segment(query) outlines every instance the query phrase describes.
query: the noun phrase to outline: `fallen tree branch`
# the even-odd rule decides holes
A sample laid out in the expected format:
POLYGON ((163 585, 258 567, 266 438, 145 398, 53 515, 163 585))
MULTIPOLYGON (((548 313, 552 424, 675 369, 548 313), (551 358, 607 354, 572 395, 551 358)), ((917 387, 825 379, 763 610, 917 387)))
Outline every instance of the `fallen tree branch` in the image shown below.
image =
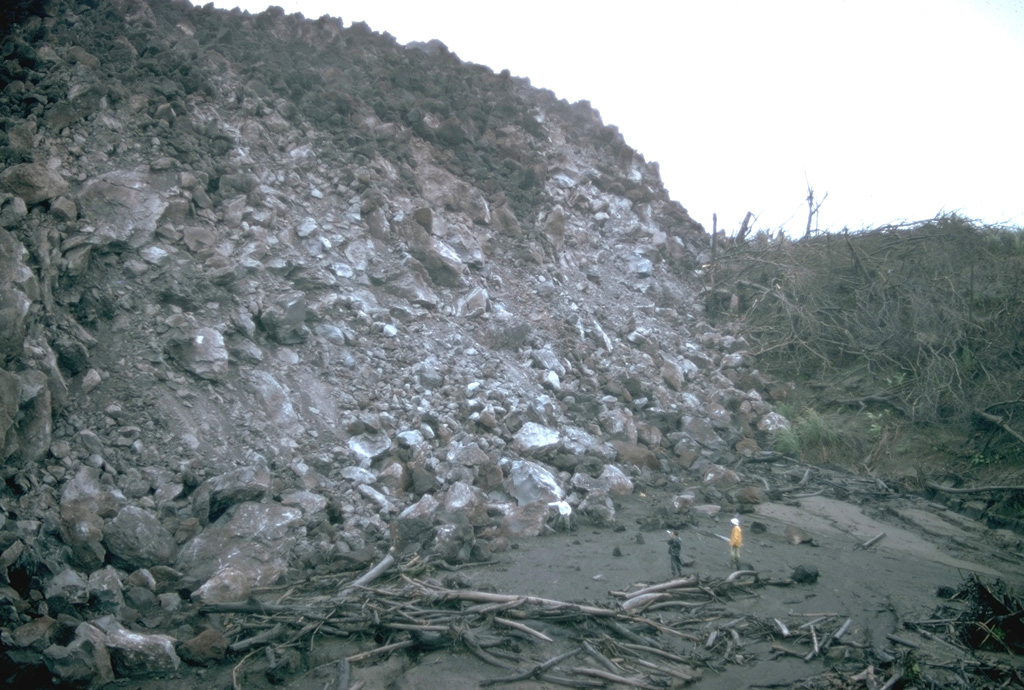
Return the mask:
POLYGON ((283 633, 285 627, 279 623, 272 628, 249 638, 235 642, 228 647, 232 652, 241 652, 256 646, 270 642, 283 633))
POLYGON ((978 487, 956 488, 944 486, 933 482, 928 482, 927 485, 931 488, 945 493, 962 494, 1013 491, 1024 492, 1024 486, 994 486, 978 487))
POLYGON ((986 420, 998 426, 1022 443, 1024 443, 1024 434, 1013 429, 1005 422, 1003 418, 977 409, 974 410, 975 414, 986 420))
POLYGON ((863 543, 858 545, 862 549, 866 549, 870 547, 886 536, 886 532, 882 532, 863 543))
POLYGON ((347 661, 352 662, 356 662, 364 660, 380 654, 384 654, 413 646, 418 643, 412 640, 405 640, 399 642, 387 645, 365 652, 347 657, 347 661))
POLYGON ((578 675, 587 675, 597 677, 615 683, 635 687, 640 687, 645 688, 649 686, 641 680, 626 677, 601 670, 584 667, 574 667, 569 670, 578 675))
POLYGON ((661 592, 670 589, 681 587, 694 585, 698 580, 697 576, 693 575, 678 579, 672 580, 659 584, 650 586, 628 594, 628 598, 633 598, 650 593, 661 592))
POLYGON ((533 604, 548 608, 563 609, 580 612, 588 615, 606 617, 614 617, 620 614, 614 610, 598 607, 571 603, 527 595, 506 595, 486 592, 449 590, 436 588, 430 588, 426 593, 429 598, 444 601, 452 600, 501 603, 515 602, 525 604, 533 604))
POLYGON ((588 641, 583 641, 583 649, 596 661, 603 666, 610 672, 615 673, 622 672, 616 665, 597 649, 588 641))
POLYGON ((496 616, 493 620, 497 623, 512 628, 541 640, 550 643, 554 641, 551 638, 524 624, 520 623, 496 616))
POLYGON ((564 660, 578 654, 584 650, 581 646, 570 651, 554 657, 531 668, 526 671, 510 676, 494 679, 490 679, 481 681, 481 686, 487 686, 502 683, 509 683, 524 680, 538 676, 564 660))
POLYGON ((343 599, 353 590, 366 585, 376 579, 391 567, 395 562, 394 556, 389 553, 375 566, 365 574, 351 583, 351 584, 341 590, 339 597, 343 599))
POLYGON ((635 659, 636 663, 641 666, 651 669, 657 672, 675 677, 687 682, 692 682, 695 678, 695 676, 673 669, 655 664, 651 662, 641 659, 635 659))

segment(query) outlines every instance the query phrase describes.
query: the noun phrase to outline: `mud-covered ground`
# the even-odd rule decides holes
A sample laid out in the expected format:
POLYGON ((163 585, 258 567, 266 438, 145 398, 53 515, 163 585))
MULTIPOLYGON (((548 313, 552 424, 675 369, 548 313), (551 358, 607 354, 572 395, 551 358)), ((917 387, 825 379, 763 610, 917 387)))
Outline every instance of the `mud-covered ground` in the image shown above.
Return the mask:
MULTIPOLYGON (((746 528, 743 561, 759 573, 759 582, 733 590, 706 603, 658 618, 684 635, 652 634, 674 654, 689 660, 700 678, 686 685, 703 689, 758 687, 867 687, 883 685, 900 668, 920 669, 922 683, 941 683, 947 667, 973 668, 982 664, 1016 670, 1019 680, 1024 664, 1019 656, 970 651, 951 635, 953 627, 906 625, 950 616, 958 604, 947 597, 974 575, 987 584, 1002 581, 1019 593, 1024 582, 1024 559, 1016 535, 990 529, 924 498, 902 496, 841 500, 821 495, 761 504, 742 517, 746 528), (803 658, 814 643, 803 624, 816 624, 821 643, 847 619, 851 621, 839 643, 808 661, 803 658), (784 584, 798 565, 814 566, 820 575, 814 584, 784 584), (862 545, 883 533, 869 548, 862 545), (728 627, 743 631, 733 637, 728 627), (729 648, 719 642, 732 638, 729 648)), ((489 564, 458 570, 461 587, 480 591, 539 596, 560 601, 617 608, 623 599, 613 595, 670 579, 666 532, 657 508, 673 493, 667 488, 642 490, 617 500, 618 524, 612 527, 578 526, 570 533, 553 533, 520 541, 489 564)), ((378 647, 393 640, 340 638, 323 635, 295 650, 293 666, 268 677, 266 652, 235 656, 215 669, 183 668, 175 678, 128 683, 139 690, 167 690, 172 687, 319 690, 338 687, 338 659, 378 647)), ((509 676, 511 672, 487 664, 460 648, 449 646, 434 651, 395 655, 352 664, 348 687, 458 690, 485 687, 486 680, 509 676)), ((717 535, 727 535, 729 514, 694 518, 682 531, 684 560, 702 583, 720 582, 730 574, 728 544, 717 535)), ((538 620, 528 622, 552 642, 525 641, 518 645, 519 668, 526 669, 580 644, 574 626, 538 620)), ((496 686, 511 688, 561 687, 532 679, 496 686)), ((641 687, 671 687, 678 679, 664 678, 641 687)), ((282 595, 280 590, 257 595, 266 602, 282 595)), ((377 584, 395 581, 385 575, 377 584)), ((439 571, 439 580, 452 574, 439 571)))

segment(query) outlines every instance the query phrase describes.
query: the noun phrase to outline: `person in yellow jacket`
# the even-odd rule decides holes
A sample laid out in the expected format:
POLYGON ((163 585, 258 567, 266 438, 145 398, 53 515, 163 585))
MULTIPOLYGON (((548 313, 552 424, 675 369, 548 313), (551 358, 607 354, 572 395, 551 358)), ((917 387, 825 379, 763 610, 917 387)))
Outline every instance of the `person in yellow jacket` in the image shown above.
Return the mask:
POLYGON ((733 526, 729 542, 731 555, 731 562, 734 570, 740 570, 740 554, 743 542, 742 531, 740 525, 740 521, 738 517, 733 517, 731 521, 733 526))

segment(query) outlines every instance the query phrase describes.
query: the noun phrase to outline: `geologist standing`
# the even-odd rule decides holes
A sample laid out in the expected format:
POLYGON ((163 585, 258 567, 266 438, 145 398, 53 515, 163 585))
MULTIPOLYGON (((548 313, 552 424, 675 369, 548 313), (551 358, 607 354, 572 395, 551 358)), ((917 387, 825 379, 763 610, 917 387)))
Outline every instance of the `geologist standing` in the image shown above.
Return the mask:
POLYGON ((738 517, 732 517, 731 522, 733 526, 729 542, 730 547, 731 561, 734 570, 740 570, 740 556, 743 540, 742 531, 740 525, 740 521, 738 517))
POLYGON ((669 531, 668 548, 670 560, 671 576, 674 578, 682 575, 681 548, 681 541, 676 531, 669 531))

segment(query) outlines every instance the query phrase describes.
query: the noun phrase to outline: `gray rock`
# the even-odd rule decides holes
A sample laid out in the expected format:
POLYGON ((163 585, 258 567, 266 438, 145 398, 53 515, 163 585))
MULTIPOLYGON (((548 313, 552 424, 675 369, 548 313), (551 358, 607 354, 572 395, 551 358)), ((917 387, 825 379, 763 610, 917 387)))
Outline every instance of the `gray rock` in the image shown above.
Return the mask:
POLYGON ((70 612, 75 607, 86 604, 89 598, 88 581, 82 574, 70 569, 65 569, 47 581, 44 590, 44 595, 53 613, 70 612))
POLYGON ((78 197, 78 201, 83 217, 96 227, 91 242, 96 247, 133 242, 137 247, 141 247, 154 232, 168 204, 166 197, 155 188, 147 170, 115 170, 88 181, 83 185, 78 197))
POLYGON ((63 195, 68 191, 69 186, 66 180, 58 173, 49 169, 41 163, 24 163, 8 167, 0 173, 0 190, 22 198, 28 204, 34 204, 63 195))
POLYGON ((818 580, 819 572, 816 566, 803 564, 795 567, 791 575, 791 579, 795 582, 803 584, 813 584, 818 580))
POLYGON ((264 370, 256 370, 251 373, 249 385, 256 398, 260 402, 263 411, 271 422, 283 429, 289 429, 298 423, 299 418, 289 392, 287 388, 268 371, 264 370))
POLYGON ((593 477, 579 472, 573 476, 570 483, 573 487, 589 494, 622 495, 632 494, 633 488, 633 483, 619 468, 613 465, 606 465, 599 477, 593 477))
POLYGON ((385 456, 392 449, 392 442, 386 434, 361 434, 348 439, 348 447, 355 461, 360 467, 367 468, 372 462, 385 456))
POLYGON ((508 464, 506 471, 505 489, 517 500, 519 505, 523 505, 536 502, 546 503, 561 500, 565 495, 554 474, 542 465, 526 460, 515 460, 508 464))
POLYGON ((228 603, 245 601, 249 598, 251 590, 251 583, 247 574, 238 568, 228 566, 218 571, 191 594, 191 599, 205 604, 228 603))
POLYGON ((306 297, 304 293, 298 292, 291 292, 278 297, 261 311, 259 318, 260 325, 265 329, 269 337, 278 343, 286 345, 303 343, 308 339, 310 331, 305 324, 306 312, 306 297))
POLYGON ((169 565, 174 562, 177 552, 177 545, 172 534, 165 528, 154 514, 136 506, 127 506, 120 511, 115 518, 107 523, 103 530, 103 542, 110 554, 113 563, 126 570, 132 570, 160 565, 169 565))
POLYGON ((447 513, 463 515, 471 526, 477 527, 485 525, 488 521, 487 498, 483 491, 464 482, 455 482, 445 491, 442 501, 442 506, 447 513))
POLYGON ((514 439, 516 447, 523 455, 534 456, 541 456, 557 449, 561 443, 561 438, 557 430, 532 422, 527 422, 516 432, 514 439))
POLYGON ((782 430, 790 428, 790 422, 783 416, 775 412, 770 412, 762 417, 757 424, 757 430, 772 434, 782 430))
POLYGON ((637 444, 638 436, 635 418, 629 410, 619 407, 600 412, 598 419, 602 429, 609 438, 633 444, 637 444))
POLYGON ((538 536, 543 530, 546 522, 551 513, 551 509, 546 501, 539 501, 511 507, 502 519, 501 534, 508 538, 528 538, 538 536))
POLYGON ((461 287, 463 283, 463 278, 466 268, 458 254, 453 248, 439 238, 430 236, 421 228, 416 227, 411 234, 412 240, 409 248, 410 254, 422 263, 433 282, 440 286, 449 287, 461 287))
POLYGON ((271 473, 265 465, 260 464, 253 467, 242 467, 214 477, 207 482, 210 491, 209 510, 209 520, 216 520, 229 508, 234 505, 245 502, 259 502, 266 496, 271 484, 271 473))
POLYGON ((458 308, 459 317, 468 318, 475 318, 481 316, 487 311, 489 304, 489 298, 487 290, 479 287, 475 287, 466 295, 460 300, 458 308))
POLYGON ((277 582, 287 570, 287 555, 298 537, 297 529, 301 524, 302 512, 299 508, 285 506, 275 503, 256 503, 249 502, 234 505, 222 516, 181 548, 174 567, 181 572, 184 586, 196 588, 220 570, 229 566, 236 568, 247 576, 254 587, 268 586, 277 582))
POLYGON ((593 524, 604 527, 613 525, 615 520, 615 511, 614 504, 610 496, 606 494, 590 494, 581 502, 577 508, 577 512, 593 524))
POLYGON ((440 510, 441 506, 437 499, 431 494, 425 494, 417 501, 400 512, 394 523, 392 536, 395 541, 396 548, 401 550, 411 545, 422 544, 432 537, 433 519, 436 513, 440 510))
POLYGON ((171 337, 165 348, 170 357, 176 361, 186 370, 203 379, 214 381, 220 380, 227 374, 229 366, 229 353, 221 333, 213 328, 202 327, 187 335, 182 334, 171 337))
POLYGON ((100 686, 113 681, 115 677, 109 653, 105 647, 106 636, 102 630, 88 623, 80 623, 75 630, 75 637, 68 646, 52 645, 44 651, 43 658, 48 670, 62 682, 77 686, 82 685, 100 686))
POLYGON ((108 567, 95 571, 89 575, 87 590, 90 604, 95 611, 104 614, 118 614, 125 605, 124 588, 117 571, 112 567, 108 567))
POLYGON ((431 551, 443 560, 452 563, 463 563, 471 560, 475 539, 473 527, 464 521, 445 523, 437 526, 434 530, 433 538, 430 544, 431 551))
POLYGON ((97 622, 106 632, 105 642, 114 670, 119 676, 128 677, 157 676, 172 673, 178 669, 181 662, 175 650, 176 638, 161 634, 148 634, 131 631, 112 618, 108 617, 97 622))

